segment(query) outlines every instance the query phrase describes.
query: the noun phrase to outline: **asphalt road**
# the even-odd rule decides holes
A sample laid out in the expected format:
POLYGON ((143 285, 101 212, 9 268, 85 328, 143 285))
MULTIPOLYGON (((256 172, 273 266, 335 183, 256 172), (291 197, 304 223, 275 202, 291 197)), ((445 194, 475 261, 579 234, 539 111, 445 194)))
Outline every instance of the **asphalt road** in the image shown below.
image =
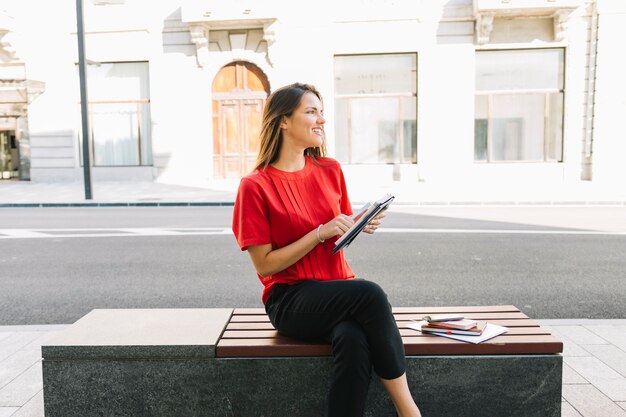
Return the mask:
MULTIPOLYGON (((381 283, 394 306, 414 306, 514 304, 533 318, 626 318, 626 208, 539 208, 415 208, 399 206, 388 214, 382 230, 373 236, 359 237, 345 252, 357 276, 381 283)), ((260 307, 261 287, 246 253, 240 251, 229 231, 231 208, 110 208, 0 209, 0 325, 72 323, 94 308, 260 307), (134 228, 115 237, 108 235, 117 228, 134 228)))

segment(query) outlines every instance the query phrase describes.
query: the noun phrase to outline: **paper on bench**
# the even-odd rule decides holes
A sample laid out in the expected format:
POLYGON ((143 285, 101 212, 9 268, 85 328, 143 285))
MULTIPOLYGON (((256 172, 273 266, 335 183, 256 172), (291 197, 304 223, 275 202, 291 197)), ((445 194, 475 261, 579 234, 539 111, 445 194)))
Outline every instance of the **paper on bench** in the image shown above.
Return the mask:
MULTIPOLYGON (((437 333, 427 333, 432 334, 466 342, 477 344, 495 337, 508 331, 508 328, 491 323, 487 323, 487 324, 483 332, 480 336, 468 336, 455 334, 437 333)), ((408 325, 408 327, 421 332, 421 325, 428 323, 425 321, 420 321, 408 325)))

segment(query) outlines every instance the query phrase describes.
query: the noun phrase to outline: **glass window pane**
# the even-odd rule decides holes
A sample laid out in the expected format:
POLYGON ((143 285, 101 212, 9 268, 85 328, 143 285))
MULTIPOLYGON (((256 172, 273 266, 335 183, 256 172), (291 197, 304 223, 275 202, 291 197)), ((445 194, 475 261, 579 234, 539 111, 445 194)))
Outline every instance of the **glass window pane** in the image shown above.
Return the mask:
POLYGON ((138 144, 137 104, 113 103, 115 104, 92 104, 92 121, 93 139, 95 158, 94 165, 101 166, 139 165, 138 144))
POLYGON ((335 108, 336 158, 345 163, 417 163, 417 96, 416 74, 417 54, 393 54, 342 56, 335 57, 335 89, 336 95, 335 108))
POLYGON ((349 105, 350 99, 345 98, 335 99, 335 153, 337 160, 344 164, 352 163, 349 151, 351 138, 349 130, 349 105))
POLYGON ((144 62, 136 62, 132 63, 104 63, 97 65, 87 65, 88 74, 87 78, 88 82, 88 92, 90 101, 121 101, 128 100, 149 99, 149 86, 148 63, 144 62))
POLYGON ((128 63, 103 63, 88 66, 88 90, 90 102, 91 120, 93 136, 93 148, 94 164, 105 166, 136 165, 152 165, 151 126, 148 62, 130 62, 128 63))
POLYGON ((378 55, 341 56, 335 57, 335 94, 378 94, 401 93, 416 93, 416 54, 382 54, 378 55))
POLYGON ((488 96, 484 95, 476 95, 475 100, 475 132, 474 155, 474 159, 478 161, 486 161, 488 158, 488 152, 487 148, 488 144, 488 96))
POLYGON ((493 96, 492 145, 492 159, 498 161, 512 161, 516 160, 535 161, 543 161, 544 149, 544 94, 504 94, 493 96))
POLYGON ((403 133, 402 131, 403 148, 401 158, 401 162, 406 163, 417 163, 417 113, 417 105, 415 97, 402 97, 402 111, 403 115, 402 122, 403 133))
POLYGON ((351 120, 350 127, 352 140, 352 163, 389 163, 398 162, 399 150, 399 109, 397 98, 364 98, 360 99, 353 99, 351 103, 351 120))
POLYGON ((546 89, 555 89, 562 90, 564 86, 564 49, 553 49, 516 50, 498 51, 476 51, 476 90, 546 89))

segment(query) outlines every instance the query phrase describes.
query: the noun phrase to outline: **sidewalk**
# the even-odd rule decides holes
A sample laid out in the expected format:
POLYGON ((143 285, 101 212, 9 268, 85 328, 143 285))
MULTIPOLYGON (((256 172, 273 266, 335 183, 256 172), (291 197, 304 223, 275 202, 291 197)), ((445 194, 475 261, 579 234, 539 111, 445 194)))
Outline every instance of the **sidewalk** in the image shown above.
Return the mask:
MULTIPOLYGON (((549 329, 564 342, 563 387, 562 417, 626 417, 626 319, 612 320, 562 319, 558 320, 537 320, 542 325, 549 329)), ((0 417, 44 417, 43 403, 41 353, 40 348, 50 336, 66 327, 65 325, 43 325, 39 326, 0 326, 0 417)))
MULTIPOLYGON (((600 184, 592 182, 582 182, 574 184, 546 184, 541 187, 509 183, 497 185, 481 186, 477 184, 462 186, 458 184, 438 184, 393 182, 387 185, 374 185, 361 181, 354 180, 347 183, 351 201, 356 204, 376 199, 386 193, 391 193, 396 196, 395 204, 406 204, 426 206, 439 205, 490 205, 503 206, 518 205, 522 206, 551 205, 577 205, 626 206, 626 188, 619 189, 607 188, 600 184)), ((149 206, 232 205, 235 198, 239 180, 221 181, 194 187, 150 182, 114 181, 94 182, 92 186, 93 200, 85 200, 83 182, 32 183, 28 181, 0 181, 0 207, 67 206, 149 206)))

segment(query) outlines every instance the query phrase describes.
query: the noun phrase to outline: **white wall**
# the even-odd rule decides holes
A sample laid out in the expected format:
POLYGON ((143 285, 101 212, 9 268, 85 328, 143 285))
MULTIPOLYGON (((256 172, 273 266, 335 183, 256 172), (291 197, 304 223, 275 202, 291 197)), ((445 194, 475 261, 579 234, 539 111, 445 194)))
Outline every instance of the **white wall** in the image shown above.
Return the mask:
MULTIPOLYGON (((567 39, 555 43, 550 19, 496 20, 489 44, 476 46, 472 0, 399 2, 383 7, 367 1, 352 0, 336 4, 327 0, 304 12, 296 2, 266 5, 279 21, 272 27, 276 40, 266 51, 233 51, 212 45, 203 66, 198 65, 196 46, 192 41, 187 23, 181 21, 181 0, 159 1, 135 0, 119 5, 98 6, 85 0, 88 59, 95 61, 149 61, 153 151, 154 167, 118 170, 118 177, 153 178, 159 181, 191 185, 212 183, 211 84, 220 67, 240 58, 258 65, 266 74, 273 89, 297 81, 315 84, 324 96, 329 150, 334 154, 334 56, 339 54, 418 53, 418 163, 396 167, 381 165, 345 166, 346 177, 383 186, 398 178, 409 185, 425 182, 463 187, 467 184, 525 183, 536 184, 580 181, 587 91, 590 6, 578 8, 570 19, 567 39), (474 50, 557 46, 566 48, 566 94, 563 163, 475 163, 473 159, 474 123, 474 50)), ((15 17, 22 34, 18 52, 27 64, 27 77, 46 82, 46 91, 29 106, 29 129, 33 139, 33 181, 82 178, 78 155, 78 88, 74 1, 38 2, 37 14, 25 2, 10 0, 9 13, 15 17), (52 145, 62 139, 59 149, 46 151, 46 144, 52 145)), ((593 166, 594 180, 610 182, 626 175, 622 157, 626 141, 619 124, 626 111, 624 78, 625 64, 619 60, 625 37, 625 7, 620 2, 598 0, 601 25, 597 75, 593 166)), ((97 175, 111 175, 117 168, 108 168, 97 175)), ((210 41, 224 35, 209 31, 210 41)))

